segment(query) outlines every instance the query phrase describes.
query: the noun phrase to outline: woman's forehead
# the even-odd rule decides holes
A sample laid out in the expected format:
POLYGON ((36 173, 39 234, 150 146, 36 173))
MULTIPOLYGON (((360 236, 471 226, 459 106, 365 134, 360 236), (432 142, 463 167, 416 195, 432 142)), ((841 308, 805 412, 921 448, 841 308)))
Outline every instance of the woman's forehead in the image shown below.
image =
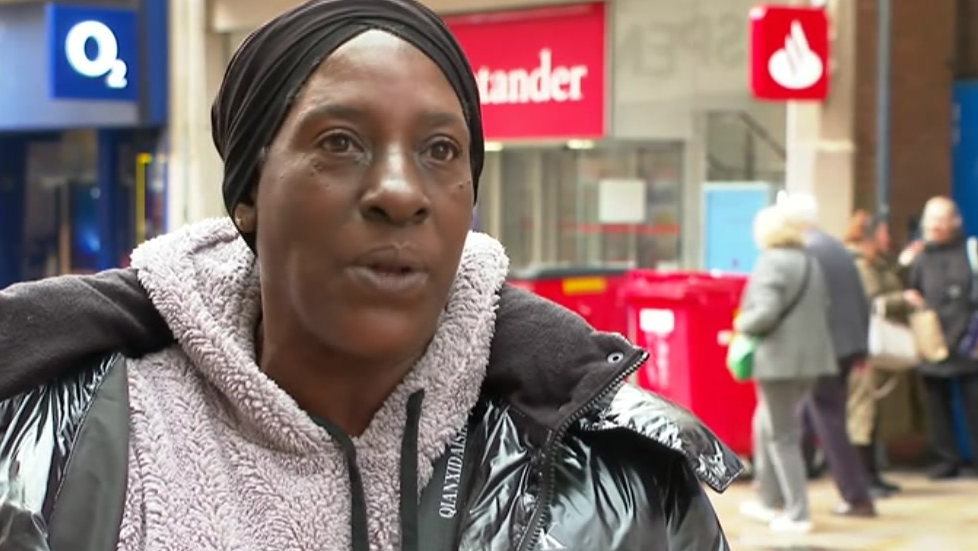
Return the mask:
POLYGON ((361 110, 378 107, 392 107, 396 104, 427 112, 439 112, 456 117, 464 124, 462 105, 453 87, 436 63, 411 43, 383 30, 371 30, 358 35, 335 50, 311 75, 297 101, 295 109, 299 111, 320 110, 327 105, 341 105, 353 110, 356 105, 361 110))

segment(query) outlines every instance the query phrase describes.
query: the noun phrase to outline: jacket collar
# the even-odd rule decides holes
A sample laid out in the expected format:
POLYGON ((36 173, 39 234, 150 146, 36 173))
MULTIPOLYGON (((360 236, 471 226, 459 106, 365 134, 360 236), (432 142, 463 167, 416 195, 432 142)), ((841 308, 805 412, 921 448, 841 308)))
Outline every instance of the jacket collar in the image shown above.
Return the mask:
POLYGON ((744 468, 735 454, 692 414, 661 397, 620 382, 646 360, 647 352, 632 345, 620 335, 597 332, 575 313, 528 292, 507 285, 502 288, 487 376, 483 388, 484 395, 501 399, 530 421, 530 438, 536 438, 538 443, 578 419, 587 430, 624 429, 641 438, 682 454, 700 479, 719 491, 726 488, 744 468))

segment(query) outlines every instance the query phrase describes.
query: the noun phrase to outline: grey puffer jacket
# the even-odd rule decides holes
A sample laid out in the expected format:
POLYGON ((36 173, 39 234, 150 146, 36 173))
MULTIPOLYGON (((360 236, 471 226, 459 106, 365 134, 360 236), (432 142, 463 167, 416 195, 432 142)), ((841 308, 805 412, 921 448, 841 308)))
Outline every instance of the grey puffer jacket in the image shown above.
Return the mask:
MULTIPOLYGON (((577 549, 619 551, 725 551, 729 548, 701 483, 722 492, 742 470, 739 460, 691 414, 659 397, 622 382, 646 360, 648 354, 615 335, 596 333, 576 315, 531 294, 508 287, 503 288, 487 378, 465 435, 446 451, 417 507, 402 510, 402 515, 417 515, 418 534, 405 540, 405 551, 577 549)), ((132 272, 119 271, 102 277, 103 286, 52 281, 19 288, 0 299, 1 351, 18 338, 23 362, 0 353, 0 371, 5 373, 0 395, 13 396, 0 404, 0 551, 101 551, 114 549, 124 504, 129 429, 126 362, 105 350, 152 351, 166 346, 173 337, 158 329, 160 321, 148 301, 139 301, 132 272), (127 319, 144 327, 120 332, 75 328, 52 318, 19 334, 14 318, 31 319, 31 306, 50 308, 51 301, 70 300, 84 311, 85 324, 117 328, 118 306, 110 291, 117 286, 125 291, 127 319), (58 341, 57 354, 35 353, 49 337, 58 341), (122 342, 124 336, 146 336, 142 342, 122 342)))

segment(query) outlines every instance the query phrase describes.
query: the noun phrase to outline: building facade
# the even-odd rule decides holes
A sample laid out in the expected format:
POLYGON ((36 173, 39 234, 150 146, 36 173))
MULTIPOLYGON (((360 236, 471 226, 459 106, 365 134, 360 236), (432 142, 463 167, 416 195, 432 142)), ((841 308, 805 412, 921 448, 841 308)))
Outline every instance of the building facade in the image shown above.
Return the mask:
MULTIPOLYGON (((748 88, 748 13, 755 0, 610 0, 603 2, 480 0, 430 0, 427 4, 444 15, 469 55, 482 88, 487 134, 487 160, 476 226, 501 238, 512 256, 514 268, 545 264, 622 264, 664 268, 713 268, 710 250, 749 247, 749 219, 729 200, 723 215, 714 213, 711 193, 719 189, 777 189, 783 186, 812 190, 821 198, 826 226, 838 232, 853 208, 875 205, 875 0, 828 1, 833 26, 832 95, 823 105, 787 105, 754 101, 748 88), (507 48, 494 47, 500 36, 506 37, 507 48)), ((964 0, 935 0, 931 2, 894 2, 891 219, 899 237, 926 196, 951 192, 951 95, 958 30, 955 18, 964 0)), ((285 0, 170 0, 173 21, 170 216, 171 225, 224 213, 220 193, 221 167, 208 135, 209 107, 231 53, 251 30, 296 2, 285 0)), ((750 263, 731 263, 742 270, 750 263)))
POLYGON ((168 7, 165 0, 92 4, 73 3, 30 3, 0 4, 0 136, 0 288, 12 282, 71 272, 90 272, 124 264, 129 252, 137 242, 164 230, 165 178, 162 172, 168 114, 168 7))
MULTIPOLYGON (((487 143, 487 160, 476 226, 499 237, 509 249, 515 268, 543 264, 621 264, 664 267, 701 265, 701 184, 709 180, 766 180, 778 185, 783 179, 784 107, 753 102, 747 88, 747 0, 716 0, 678 3, 667 0, 622 0, 615 2, 539 2, 503 6, 500 2, 428 2, 442 13, 468 53, 482 88, 487 143), (494 47, 505 36, 507 48, 494 47), (635 207, 621 213, 620 203, 635 207)), ((173 0, 187 11, 172 18, 210 25, 205 33, 175 42, 174 60, 185 59, 187 68, 197 65, 206 77, 195 81, 199 97, 212 98, 230 54, 252 29, 291 4, 286 2, 255 4, 214 0, 207 4, 173 0)), ((189 219, 218 214, 222 208, 217 187, 210 191, 186 189, 187 201, 170 192, 174 202, 182 202, 189 219)), ((218 179, 220 165, 212 153, 186 153, 199 156, 192 164, 209 174, 200 181, 218 179)), ((200 118, 206 104, 197 100, 193 117, 176 107, 172 126, 181 128, 200 118)), ((187 134, 187 142, 205 143, 187 134)))

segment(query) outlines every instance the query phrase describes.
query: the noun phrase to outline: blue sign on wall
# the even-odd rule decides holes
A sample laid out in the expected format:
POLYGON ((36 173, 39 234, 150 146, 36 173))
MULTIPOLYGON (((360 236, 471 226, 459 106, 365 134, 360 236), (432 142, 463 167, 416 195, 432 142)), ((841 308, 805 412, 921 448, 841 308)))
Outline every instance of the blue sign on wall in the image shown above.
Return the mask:
POLYGON ((50 92, 52 98, 125 101, 137 102, 139 77, 138 71, 139 47, 137 36, 137 15, 135 10, 55 4, 47 4, 47 13, 50 63, 50 92))
POLYGON ((759 255, 753 236, 753 223, 756 213, 772 203, 773 188, 770 184, 759 182, 715 182, 705 184, 703 189, 704 257, 703 267, 707 270, 716 270, 729 273, 750 273, 759 255))
POLYGON ((952 194, 960 209, 964 226, 969 235, 978 235, 978 81, 958 81, 953 88, 954 104, 954 131, 952 154, 952 194))

